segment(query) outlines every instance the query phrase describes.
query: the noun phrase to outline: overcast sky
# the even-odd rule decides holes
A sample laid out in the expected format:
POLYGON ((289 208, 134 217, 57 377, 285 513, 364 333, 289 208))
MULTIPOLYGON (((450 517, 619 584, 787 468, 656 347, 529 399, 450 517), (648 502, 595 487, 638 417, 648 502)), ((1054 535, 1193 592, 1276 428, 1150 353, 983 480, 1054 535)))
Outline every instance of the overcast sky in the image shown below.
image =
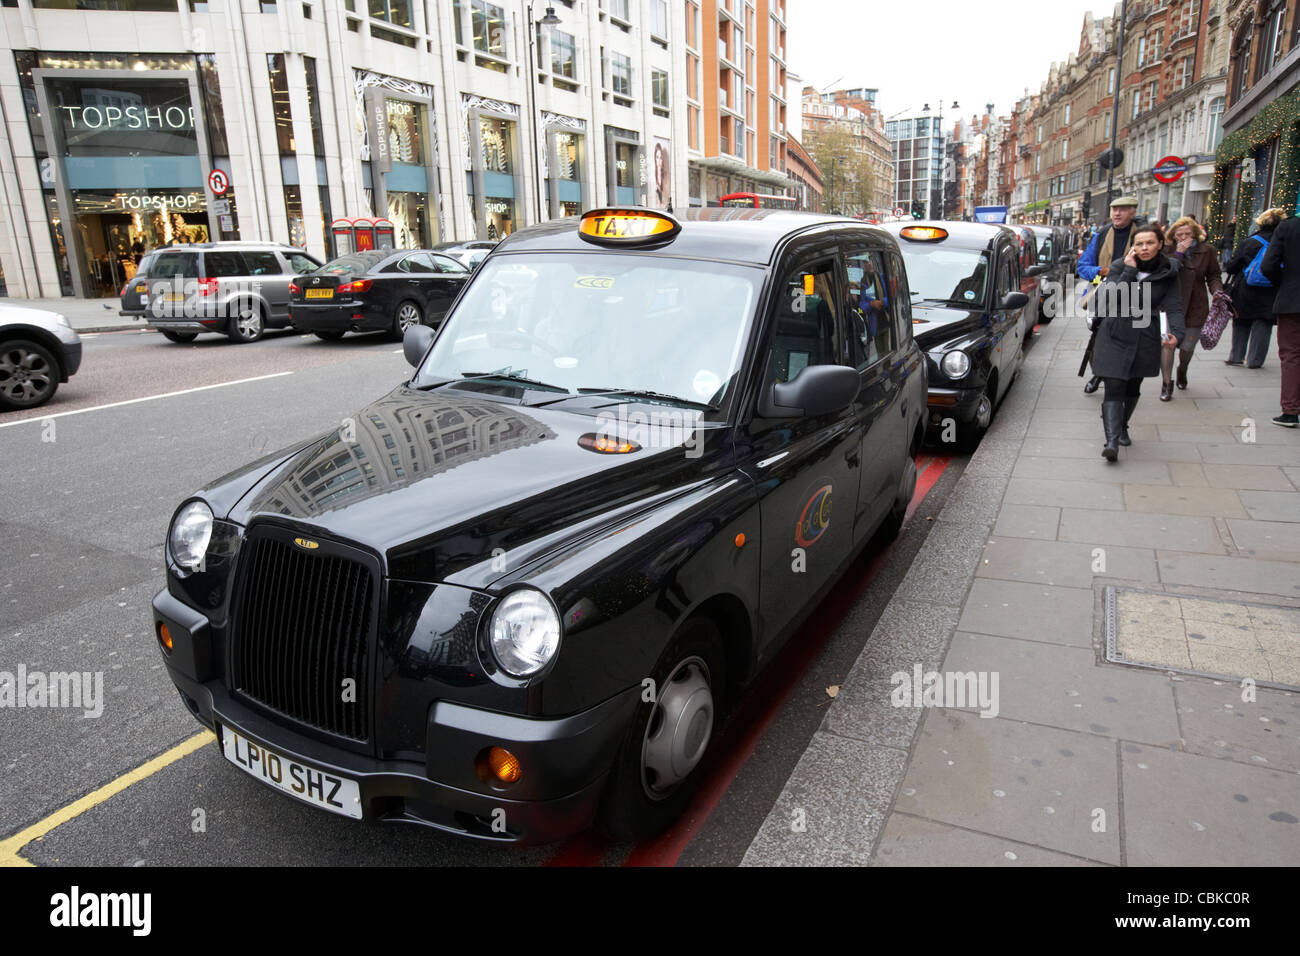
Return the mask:
POLYGON ((952 128, 951 102, 957 100, 963 117, 984 112, 986 103, 993 102, 998 115, 1008 114, 1027 86, 1035 92, 1046 78, 1051 65, 1077 51, 1085 12, 1108 15, 1117 4, 1076 0, 995 0, 867 0, 861 3, 838 0, 787 0, 787 67, 802 78, 801 84, 791 83, 790 95, 797 97, 797 88, 809 84, 820 90, 865 87, 878 89, 877 104, 887 118, 898 112, 918 112, 927 101, 934 110, 943 97, 945 127, 952 128))

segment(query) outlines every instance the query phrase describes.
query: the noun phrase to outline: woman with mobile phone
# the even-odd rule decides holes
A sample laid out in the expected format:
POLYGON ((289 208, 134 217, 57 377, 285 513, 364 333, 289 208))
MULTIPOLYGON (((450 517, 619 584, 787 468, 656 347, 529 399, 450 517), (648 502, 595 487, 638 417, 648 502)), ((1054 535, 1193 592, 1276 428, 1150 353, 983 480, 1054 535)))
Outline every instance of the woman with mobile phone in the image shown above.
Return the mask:
POLYGON ((1102 411, 1105 440, 1102 454, 1110 463, 1118 460, 1118 446, 1132 444, 1127 428, 1139 398, 1142 379, 1161 374, 1163 351, 1177 349, 1185 335, 1183 306, 1178 274, 1180 264, 1163 253, 1165 238, 1159 225, 1136 226, 1129 253, 1113 262, 1096 296, 1094 314, 1090 322, 1098 328, 1093 357, 1093 373, 1101 377, 1105 388, 1102 411))

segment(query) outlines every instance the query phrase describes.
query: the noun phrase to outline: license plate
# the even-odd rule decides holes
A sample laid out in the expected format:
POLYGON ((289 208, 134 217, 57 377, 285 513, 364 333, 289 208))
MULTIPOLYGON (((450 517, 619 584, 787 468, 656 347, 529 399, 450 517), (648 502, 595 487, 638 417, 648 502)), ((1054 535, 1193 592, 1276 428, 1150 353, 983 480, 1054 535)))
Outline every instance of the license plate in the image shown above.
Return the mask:
POLYGON ((305 292, 305 298, 310 299, 329 299, 333 297, 334 289, 307 289, 305 292))
POLYGON ((185 295, 182 293, 173 293, 175 292, 164 295, 166 301, 174 303, 183 303, 185 300, 185 295))
POLYGON ((229 727, 219 726, 224 756, 230 761, 255 778, 296 798, 325 810, 357 819, 363 817, 358 782, 322 771, 271 750, 244 737, 229 727))

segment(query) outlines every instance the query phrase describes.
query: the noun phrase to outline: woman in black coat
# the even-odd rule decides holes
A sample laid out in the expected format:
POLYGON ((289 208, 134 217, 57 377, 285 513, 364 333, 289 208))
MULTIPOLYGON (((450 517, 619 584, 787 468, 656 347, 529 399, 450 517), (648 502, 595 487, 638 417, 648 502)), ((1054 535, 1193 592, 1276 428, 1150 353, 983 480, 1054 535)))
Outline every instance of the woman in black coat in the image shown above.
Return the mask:
POLYGON ((1176 348, 1185 335, 1178 263, 1163 254, 1164 234, 1158 225, 1136 227, 1128 256, 1114 262, 1096 294, 1094 323, 1099 325, 1093 353, 1093 373, 1102 378, 1105 386, 1102 414, 1106 443, 1101 454, 1110 462, 1118 460, 1118 445, 1131 445, 1127 425, 1138 402, 1142 378, 1160 375, 1162 350, 1176 348), (1161 313, 1167 317, 1167 331, 1162 334, 1161 313))
POLYGON ((1233 323, 1230 355, 1225 364, 1237 366, 1245 364, 1251 368, 1261 368, 1268 354, 1275 319, 1273 309, 1277 288, 1252 286, 1245 281, 1244 272, 1266 242, 1271 242, 1275 228, 1287 214, 1281 207, 1264 211, 1256 220, 1259 229, 1240 244, 1235 252, 1224 264, 1224 271, 1233 277, 1230 281, 1231 296, 1236 313, 1233 323))

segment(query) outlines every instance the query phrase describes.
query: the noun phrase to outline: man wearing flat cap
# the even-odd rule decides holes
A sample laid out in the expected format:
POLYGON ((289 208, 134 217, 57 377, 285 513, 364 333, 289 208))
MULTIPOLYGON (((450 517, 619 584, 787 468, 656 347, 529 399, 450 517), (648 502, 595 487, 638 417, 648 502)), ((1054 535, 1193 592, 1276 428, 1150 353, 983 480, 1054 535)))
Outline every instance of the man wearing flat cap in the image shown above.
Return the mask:
MULTIPOLYGON (((1137 210, 1137 200, 1129 196, 1119 196, 1110 203, 1110 222, 1095 233, 1087 248, 1078 260, 1077 275, 1088 282, 1106 278, 1110 263, 1127 255, 1132 245, 1133 225, 1137 210)), ((1093 376, 1084 387, 1085 393, 1092 394, 1100 385, 1100 378, 1093 376)))

